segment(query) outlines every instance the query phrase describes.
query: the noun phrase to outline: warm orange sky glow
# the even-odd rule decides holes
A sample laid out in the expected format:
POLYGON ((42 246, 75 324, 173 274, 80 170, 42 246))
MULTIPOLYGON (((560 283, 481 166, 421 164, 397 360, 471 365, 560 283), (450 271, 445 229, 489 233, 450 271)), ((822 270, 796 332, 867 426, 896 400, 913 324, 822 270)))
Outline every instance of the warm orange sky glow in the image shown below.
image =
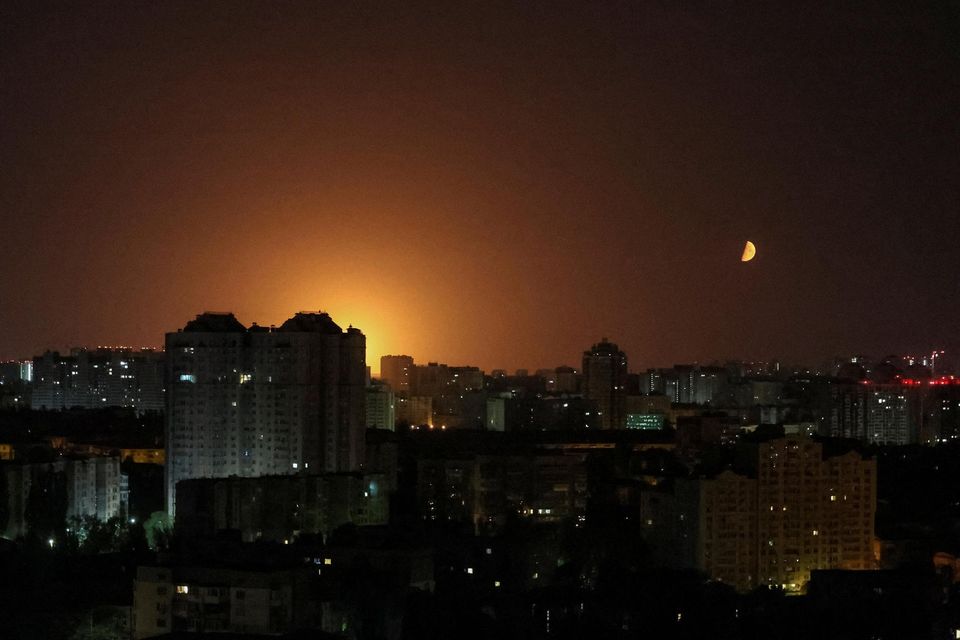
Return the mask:
POLYGON ((841 8, 804 11, 785 6, 760 13, 745 5, 688 9, 651 3, 543 5, 375 4, 163 3, 51 10, 10 7, 0 21, 0 236, 5 250, 0 292, 0 358, 19 358, 70 345, 153 344, 203 310, 234 311, 243 323, 277 324, 299 309, 327 310, 342 327, 353 323, 365 332, 374 371, 382 353, 408 353, 418 360, 514 369, 579 365, 582 351, 605 335, 628 352, 632 368, 734 356, 820 358, 837 353, 924 349, 941 345, 958 312, 955 249, 958 243, 956 95, 943 92, 956 71, 935 16, 919 9, 906 35, 901 14, 875 7, 871 19, 841 8), (762 268, 745 273, 729 253, 749 236, 764 250, 762 268), (882 73, 867 73, 846 63, 851 55, 878 61, 882 73), (898 309, 878 322, 877 309, 898 309))

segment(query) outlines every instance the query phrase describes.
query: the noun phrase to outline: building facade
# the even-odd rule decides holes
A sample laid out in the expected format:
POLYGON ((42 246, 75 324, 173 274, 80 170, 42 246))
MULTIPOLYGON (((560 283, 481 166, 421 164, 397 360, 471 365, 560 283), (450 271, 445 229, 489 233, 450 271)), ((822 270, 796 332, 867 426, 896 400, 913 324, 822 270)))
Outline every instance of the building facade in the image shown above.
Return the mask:
POLYGON ((836 384, 832 390, 832 404, 830 418, 830 435, 851 438, 874 444, 904 445, 919 442, 927 409, 931 408, 930 398, 932 386, 926 385, 860 383, 836 384))
POLYGON ((92 517, 102 522, 126 514, 128 499, 127 476, 121 472, 119 457, 76 457, 60 458, 48 463, 24 463, 14 462, 0 465, 0 473, 4 474, 0 497, 6 504, 7 522, 2 534, 4 538, 14 539, 29 533, 30 509, 40 506, 31 504, 31 500, 49 500, 43 495, 30 496, 33 486, 57 487, 53 491, 65 492, 65 519, 92 517))
POLYGON ((395 396, 389 385, 380 383, 374 380, 366 389, 366 423, 367 428, 394 430, 396 422, 395 407, 395 396))
POLYGON ((393 391, 398 394, 409 394, 410 390, 412 372, 414 365, 414 361, 411 356, 403 355, 386 355, 381 357, 380 364, 380 378, 389 384, 393 391))
POLYGON ((585 397, 595 403, 599 416, 601 429, 617 429, 625 427, 625 405, 627 393, 627 356, 617 346, 605 338, 583 354, 583 392, 585 397))
POLYGON ((164 355, 162 351, 147 349, 142 350, 101 348, 90 350, 77 348, 67 355, 49 351, 35 358, 32 365, 31 409, 58 410, 73 408, 132 407, 139 413, 163 411, 164 407, 164 355))
POLYGON ((823 445, 801 435, 790 435, 760 444, 755 449, 757 477, 726 471, 712 478, 686 479, 678 482, 676 520, 688 523, 684 529, 692 535, 692 563, 711 577, 745 591, 761 586, 778 587, 788 592, 803 592, 813 569, 875 569, 873 546, 876 503, 876 462, 852 451, 836 456, 824 457, 823 445))
POLYGON ((318 623, 319 616, 311 611, 306 598, 309 588, 308 569, 263 571, 194 567, 142 567, 137 568, 133 597, 133 639, 139 639, 173 633, 223 633, 279 635, 297 628, 310 627, 318 623))
POLYGON ((584 454, 544 453, 523 455, 478 455, 462 458, 423 458, 418 460, 417 473, 418 497, 422 519, 435 522, 450 521, 472 524, 477 533, 494 533, 501 529, 513 514, 537 523, 555 523, 585 515, 588 490, 584 454))
POLYGON ((176 520, 177 532, 188 538, 211 537, 225 530, 239 531, 242 541, 251 542, 262 540, 278 542, 289 541, 299 534, 320 534, 326 536, 339 526, 350 523, 360 526, 383 525, 387 523, 389 512, 389 492, 384 474, 336 473, 319 475, 271 476, 255 478, 225 478, 188 480, 180 483, 178 493, 182 513, 176 520))
POLYGON ((299 313, 276 328, 245 327, 231 314, 204 313, 180 330, 166 335, 168 357, 166 430, 167 438, 167 501, 169 513, 175 513, 176 482, 187 479, 235 476, 250 477, 307 472, 315 473, 359 470, 363 462, 366 403, 365 337, 356 327, 343 330, 325 313, 299 313))

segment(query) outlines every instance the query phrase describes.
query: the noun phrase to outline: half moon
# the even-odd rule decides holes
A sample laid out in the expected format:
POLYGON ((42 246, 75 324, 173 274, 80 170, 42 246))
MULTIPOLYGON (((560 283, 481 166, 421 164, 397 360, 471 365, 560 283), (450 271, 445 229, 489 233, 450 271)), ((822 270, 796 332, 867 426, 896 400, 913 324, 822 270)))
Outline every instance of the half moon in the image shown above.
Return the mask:
POLYGON ((741 262, 748 262, 754 258, 756 254, 756 247, 751 241, 747 241, 744 247, 741 258, 741 262))

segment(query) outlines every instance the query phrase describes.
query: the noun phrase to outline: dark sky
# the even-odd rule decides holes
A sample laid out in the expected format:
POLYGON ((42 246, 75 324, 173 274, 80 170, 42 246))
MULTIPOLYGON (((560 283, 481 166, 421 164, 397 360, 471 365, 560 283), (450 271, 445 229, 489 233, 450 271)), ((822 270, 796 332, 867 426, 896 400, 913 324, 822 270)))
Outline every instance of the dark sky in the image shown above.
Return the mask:
POLYGON ((960 307, 960 11, 956 2, 821 3, 679 2, 483 2, 394 3, 181 2, 79 3, 69 10, 41 11, 34 2, 0 4, 0 358, 26 357, 50 346, 162 343, 162 336, 203 310, 233 310, 243 322, 278 323, 299 309, 321 309, 366 331, 372 366, 383 352, 488 368, 578 365, 582 350, 606 335, 627 351, 633 368, 726 357, 821 360, 839 352, 917 352, 937 346, 957 351, 960 307), (747 238, 759 247, 753 263, 738 262, 747 238))

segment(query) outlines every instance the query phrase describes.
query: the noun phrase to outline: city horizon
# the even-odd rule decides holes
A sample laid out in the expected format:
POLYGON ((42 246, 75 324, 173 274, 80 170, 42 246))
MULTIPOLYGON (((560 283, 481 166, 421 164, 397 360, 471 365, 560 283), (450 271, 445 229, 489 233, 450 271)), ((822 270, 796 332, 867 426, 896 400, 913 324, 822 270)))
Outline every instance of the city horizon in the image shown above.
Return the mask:
MULTIPOLYGON (((831 366, 839 358, 862 356, 880 359, 892 356, 924 358, 933 352, 945 353, 947 363, 952 362, 952 354, 937 347, 928 351, 916 351, 898 352, 891 350, 872 352, 857 350, 820 355, 808 359, 780 357, 775 354, 764 357, 746 357, 734 355, 706 357, 698 359, 669 359, 651 364, 641 362, 639 368, 633 369, 637 361, 616 337, 600 336, 565 361, 545 366, 516 366, 486 365, 473 361, 464 361, 443 357, 420 357, 406 350, 386 350, 373 354, 368 350, 367 364, 373 376, 380 376, 380 358, 389 355, 411 355, 418 364, 434 362, 457 366, 476 366, 486 373, 496 370, 504 370, 510 375, 519 370, 526 370, 532 373, 564 366, 578 368, 584 351, 604 339, 618 345, 626 352, 633 371, 641 372, 648 369, 667 368, 680 364, 694 364, 703 366, 722 365, 728 362, 757 363, 778 363, 785 367, 804 367, 814 370, 831 366)), ((119 343, 77 344, 44 347, 31 355, 0 357, 0 362, 25 361, 49 351, 67 354, 74 349, 94 350, 99 349, 163 349, 162 340, 155 344, 142 343, 123 344, 119 343)), ((279 325, 282 321, 270 324, 253 321, 243 326, 271 327, 279 325)), ((297 313, 329 313, 324 310, 299 309, 291 313, 289 317, 297 313)), ((349 322, 346 326, 353 326, 361 330, 369 343, 371 336, 363 327, 349 322)), ((237 314, 231 311, 215 311, 207 310, 199 313, 237 314)), ((180 329, 182 326, 166 331, 163 335, 180 329)), ((328 315, 337 323, 337 318, 332 314, 328 315)))
POLYGON ((170 0, 120 3, 7 0, 0 7, 0 624, 2 640, 308 640, 701 640, 960 640, 960 130, 960 2, 783 3, 560 0, 548 2, 170 0))

